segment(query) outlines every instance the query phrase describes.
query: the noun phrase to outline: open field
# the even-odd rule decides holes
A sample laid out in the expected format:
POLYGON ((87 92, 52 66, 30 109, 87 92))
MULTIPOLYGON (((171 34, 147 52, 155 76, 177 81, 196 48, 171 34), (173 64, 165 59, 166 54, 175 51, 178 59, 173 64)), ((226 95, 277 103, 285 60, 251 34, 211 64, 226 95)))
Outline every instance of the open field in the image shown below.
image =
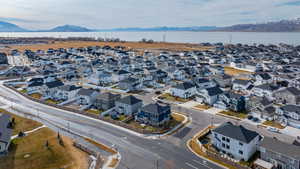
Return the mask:
POLYGON ((159 43, 161 42, 153 43, 132 42, 103 42, 83 41, 70 41, 64 42, 60 41, 56 41, 48 44, 23 45, 16 45, 10 46, 10 49, 17 49, 23 51, 26 49, 30 49, 34 51, 35 51, 39 49, 45 50, 51 48, 57 49, 60 48, 66 48, 75 47, 73 48, 92 46, 103 46, 107 45, 112 47, 119 46, 124 46, 128 48, 128 49, 132 49, 153 50, 159 50, 163 49, 173 51, 181 51, 202 50, 206 50, 212 48, 210 47, 206 47, 196 44, 175 43, 159 43))
POLYGON ((224 67, 225 73, 226 74, 232 76, 237 76, 243 74, 252 74, 254 73, 242 70, 237 69, 230 67, 224 67))
POLYGON ((3 109, 0 109, 0 111, 1 113, 10 114, 12 118, 16 119, 15 120, 15 124, 13 130, 13 135, 17 135, 21 130, 23 132, 32 130, 38 127, 42 126, 42 124, 38 122, 28 119, 18 116, 15 115, 3 109))
POLYGON ((63 145, 59 144, 56 133, 51 130, 47 128, 43 128, 22 138, 18 138, 13 140, 11 145, 10 150, 8 155, 0 158, 0 168, 6 169, 46 169, 61 168, 70 169, 87 168, 88 164, 88 155, 73 146, 73 142, 69 138, 62 136, 61 137, 63 141, 63 145), (45 147, 47 140, 48 142, 49 148, 45 147))

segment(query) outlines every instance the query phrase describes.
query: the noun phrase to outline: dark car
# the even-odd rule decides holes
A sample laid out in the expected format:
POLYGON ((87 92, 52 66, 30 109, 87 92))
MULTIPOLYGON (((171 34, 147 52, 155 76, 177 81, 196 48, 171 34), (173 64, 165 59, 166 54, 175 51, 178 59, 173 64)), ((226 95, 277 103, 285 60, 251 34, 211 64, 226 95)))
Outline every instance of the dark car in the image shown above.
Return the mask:
POLYGON ((254 122, 258 122, 260 120, 256 117, 253 117, 252 121, 254 122))
POLYGON ((248 120, 252 120, 253 118, 253 116, 252 115, 248 115, 247 119, 248 117, 248 120))

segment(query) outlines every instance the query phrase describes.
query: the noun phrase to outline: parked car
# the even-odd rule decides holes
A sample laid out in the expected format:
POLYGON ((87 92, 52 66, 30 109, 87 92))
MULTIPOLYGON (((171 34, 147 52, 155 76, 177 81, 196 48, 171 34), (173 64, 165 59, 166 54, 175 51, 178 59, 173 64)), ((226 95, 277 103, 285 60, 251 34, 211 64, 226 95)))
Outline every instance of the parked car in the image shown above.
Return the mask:
POLYGON ((253 117, 252 120, 254 122, 259 122, 259 118, 255 117, 253 117))
POLYGON ((280 132, 279 129, 278 129, 274 127, 268 127, 268 129, 270 132, 279 133, 280 132))

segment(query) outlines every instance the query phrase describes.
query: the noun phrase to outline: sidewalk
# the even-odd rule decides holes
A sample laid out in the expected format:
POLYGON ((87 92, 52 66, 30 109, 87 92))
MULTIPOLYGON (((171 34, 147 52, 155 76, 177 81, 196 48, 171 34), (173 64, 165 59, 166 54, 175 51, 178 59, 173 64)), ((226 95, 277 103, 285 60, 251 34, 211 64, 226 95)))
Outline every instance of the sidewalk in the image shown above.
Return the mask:
MULTIPOLYGON (((45 125, 38 127, 32 130, 24 132, 26 135, 27 135, 34 132, 38 130, 46 127, 45 125)), ((18 136, 19 135, 15 135, 11 137, 11 140, 17 138, 18 136)))

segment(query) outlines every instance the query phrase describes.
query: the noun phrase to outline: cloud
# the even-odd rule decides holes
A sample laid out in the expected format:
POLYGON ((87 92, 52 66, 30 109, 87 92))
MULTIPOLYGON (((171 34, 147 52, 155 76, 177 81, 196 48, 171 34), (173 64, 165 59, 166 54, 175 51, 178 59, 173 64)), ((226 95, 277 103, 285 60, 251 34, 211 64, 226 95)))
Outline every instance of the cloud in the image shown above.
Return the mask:
POLYGON ((9 17, 0 17, 0 20, 3 21, 12 22, 27 23, 42 23, 39 21, 35 20, 31 20, 19 18, 9 17))
POLYGON ((77 0, 43 0, 43 3, 39 0, 10 0, 1 2, 0 11, 0 16, 8 18, 26 18, 24 22, 16 20, 13 22, 19 22, 21 26, 29 28, 43 29, 65 24, 70 24, 84 26, 92 28, 139 27, 172 26, 209 26, 213 25, 220 26, 225 26, 233 24, 263 22, 300 17, 300 11, 297 5, 300 1, 290 0, 253 0, 249 1, 241 0, 154 0, 77 0), (39 22, 27 22, 29 21, 41 21, 39 22))

